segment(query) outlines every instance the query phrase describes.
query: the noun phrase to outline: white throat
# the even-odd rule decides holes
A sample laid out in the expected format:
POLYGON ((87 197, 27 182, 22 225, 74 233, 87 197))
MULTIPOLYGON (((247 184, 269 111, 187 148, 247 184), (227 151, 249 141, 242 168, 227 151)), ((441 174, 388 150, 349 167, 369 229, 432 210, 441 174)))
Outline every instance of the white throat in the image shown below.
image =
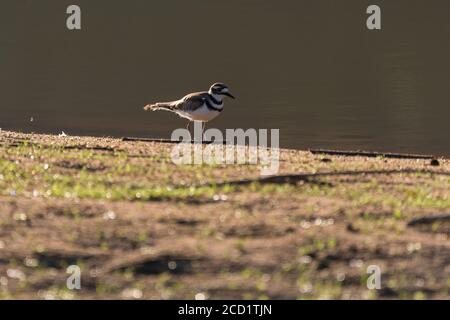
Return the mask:
POLYGON ((210 91, 209 89, 209 93, 215 100, 219 102, 219 104, 221 104, 223 100, 223 96, 221 95, 212 93, 211 89, 210 91))

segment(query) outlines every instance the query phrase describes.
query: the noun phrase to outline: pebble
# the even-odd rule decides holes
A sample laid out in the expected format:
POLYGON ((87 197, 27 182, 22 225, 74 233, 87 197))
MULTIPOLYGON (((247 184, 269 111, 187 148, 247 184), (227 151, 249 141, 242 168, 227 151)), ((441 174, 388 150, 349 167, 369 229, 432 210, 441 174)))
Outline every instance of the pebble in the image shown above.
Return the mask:
POLYGON ((25 275, 21 270, 17 269, 8 269, 6 273, 9 278, 14 279, 21 280, 19 281, 25 280, 26 276, 25 275))
POLYGON ((205 293, 201 292, 197 293, 195 296, 195 300, 205 300, 207 299, 207 295, 205 293))
POLYGON ((440 164, 438 160, 437 159, 433 159, 430 161, 430 165, 433 166, 439 166, 440 164))
POLYGON ((143 295, 143 294, 142 290, 134 288, 130 288, 132 289, 126 289, 123 291, 122 292, 122 297, 126 298, 127 299, 141 299, 143 295))

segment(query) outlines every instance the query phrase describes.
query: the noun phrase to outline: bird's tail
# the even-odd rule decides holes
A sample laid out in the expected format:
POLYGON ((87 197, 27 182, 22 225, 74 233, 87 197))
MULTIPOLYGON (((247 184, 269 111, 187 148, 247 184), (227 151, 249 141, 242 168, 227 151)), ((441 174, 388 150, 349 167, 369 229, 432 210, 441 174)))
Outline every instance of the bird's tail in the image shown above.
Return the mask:
POLYGON ((168 111, 172 110, 172 104, 168 103, 156 103, 154 104, 150 104, 146 105, 143 109, 147 111, 165 110, 169 110, 168 111))

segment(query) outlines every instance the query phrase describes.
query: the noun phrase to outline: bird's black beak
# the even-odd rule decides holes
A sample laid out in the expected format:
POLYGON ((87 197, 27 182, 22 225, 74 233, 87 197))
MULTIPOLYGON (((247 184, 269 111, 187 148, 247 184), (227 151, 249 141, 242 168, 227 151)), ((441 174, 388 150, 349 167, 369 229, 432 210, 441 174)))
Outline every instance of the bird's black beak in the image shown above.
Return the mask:
POLYGON ((233 99, 237 99, 231 94, 232 93, 227 92, 223 93, 223 94, 233 99))

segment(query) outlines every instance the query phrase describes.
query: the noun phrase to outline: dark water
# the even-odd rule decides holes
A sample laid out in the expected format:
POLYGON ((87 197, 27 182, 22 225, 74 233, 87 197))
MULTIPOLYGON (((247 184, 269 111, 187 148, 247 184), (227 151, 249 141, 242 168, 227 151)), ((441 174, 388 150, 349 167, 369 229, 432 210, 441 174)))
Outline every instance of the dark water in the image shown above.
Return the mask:
POLYGON ((162 1, 134 0, 120 1, 2 0, 0 6, 0 128, 12 130, 94 135, 169 137, 172 130, 185 125, 185 121, 169 113, 145 113, 141 108, 148 102, 175 99, 189 92, 207 89, 212 82, 221 81, 229 85, 239 100, 227 102, 225 112, 209 125, 219 128, 280 128, 282 146, 299 148, 318 147, 425 153, 450 155, 450 6, 449 0, 343 1, 321 0, 166 0, 162 1), (365 25, 367 6, 376 2, 382 8, 382 31, 368 31, 365 25), (82 8, 82 31, 66 30, 66 7, 75 3, 82 8))

